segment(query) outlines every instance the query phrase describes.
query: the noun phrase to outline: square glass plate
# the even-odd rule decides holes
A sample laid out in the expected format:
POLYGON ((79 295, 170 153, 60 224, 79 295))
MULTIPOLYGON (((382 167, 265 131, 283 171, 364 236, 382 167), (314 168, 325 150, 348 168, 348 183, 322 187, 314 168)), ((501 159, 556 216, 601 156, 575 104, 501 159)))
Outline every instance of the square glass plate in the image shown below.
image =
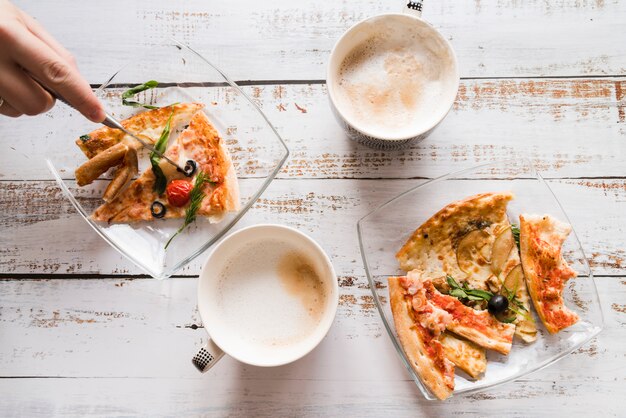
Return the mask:
MULTIPOLYGON (((73 171, 87 159, 74 142, 78 137, 99 128, 69 109, 58 139, 48 150, 47 163, 62 190, 80 214, 103 239, 153 277, 164 278, 171 276, 212 245, 242 217, 275 177, 288 156, 288 149, 276 131, 254 102, 233 82, 216 67, 198 53, 186 46, 172 40, 164 44, 138 54, 135 60, 117 72, 95 92, 108 110, 119 121, 147 109, 122 106, 121 93, 131 87, 153 79, 159 82, 158 87, 139 94, 135 100, 157 106, 164 106, 180 102, 202 102, 205 106, 204 111, 227 145, 237 174, 240 192, 240 210, 230 213, 218 223, 210 224, 206 218, 199 218, 174 239, 165 251, 165 244, 182 224, 184 219, 157 220, 132 224, 110 224, 92 221, 88 216, 102 203, 101 196, 111 177, 109 172, 89 186, 77 187, 73 171)), ((149 167, 148 152, 143 148, 139 153, 139 174, 149 167)), ((172 129, 170 145, 182 129, 182 125, 172 129)))
MULTIPOLYGON (((519 224, 519 214, 524 213, 547 214, 569 223, 567 216, 546 182, 541 177, 527 159, 488 164, 449 174, 417 186, 403 193, 367 215, 358 222, 358 232, 361 252, 371 291, 385 327, 398 354, 419 389, 428 400, 436 399, 426 388, 411 368, 398 338, 388 300, 387 277, 404 274, 394 256, 416 228, 447 204, 478 193, 504 191, 512 191, 516 197, 508 205, 508 217, 514 223, 519 224)), ((538 326, 538 337, 536 342, 528 345, 514 338, 513 348, 507 357, 491 351, 487 352, 488 365, 485 375, 479 380, 472 380, 457 368, 455 379, 455 395, 483 390, 521 377, 555 362, 587 342, 601 331, 603 324, 602 312, 595 283, 579 241, 573 230, 563 246, 563 254, 569 265, 577 271, 578 277, 569 281, 564 292, 565 304, 580 316, 580 322, 554 335, 550 335, 544 327, 532 308, 534 318, 538 326)))

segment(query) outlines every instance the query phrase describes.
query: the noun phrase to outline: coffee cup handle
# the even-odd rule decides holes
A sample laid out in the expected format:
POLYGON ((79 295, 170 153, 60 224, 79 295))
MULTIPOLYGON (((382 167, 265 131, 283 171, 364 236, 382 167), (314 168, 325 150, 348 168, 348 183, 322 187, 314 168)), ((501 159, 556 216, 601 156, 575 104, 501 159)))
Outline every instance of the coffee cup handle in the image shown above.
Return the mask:
POLYGON ((403 13, 413 15, 417 17, 421 17, 422 13, 423 4, 423 0, 404 0, 404 4, 403 13))
POLYGON ((202 373, 206 372, 224 356, 224 352, 209 338, 205 346, 200 349, 192 359, 192 364, 202 373))

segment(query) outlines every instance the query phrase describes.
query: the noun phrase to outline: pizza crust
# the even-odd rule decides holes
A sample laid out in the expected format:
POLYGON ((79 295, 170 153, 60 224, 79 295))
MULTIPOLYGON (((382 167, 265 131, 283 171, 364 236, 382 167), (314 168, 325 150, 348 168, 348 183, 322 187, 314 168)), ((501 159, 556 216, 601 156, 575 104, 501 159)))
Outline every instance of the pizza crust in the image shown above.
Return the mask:
MULTIPOLYGON (((405 298, 406 293, 405 289, 401 286, 399 277, 392 277, 388 279, 389 286, 390 302, 396 331, 410 366, 431 393, 441 400, 448 398, 452 394, 454 387, 454 381, 445 375, 437 371, 435 363, 426 353, 426 348, 418 333, 415 328, 415 323, 413 318, 410 313, 411 308, 408 301, 405 298)), ((446 358, 443 359, 447 367, 453 369, 453 364, 446 358)))
MULTIPOLYGON (((141 137, 149 142, 154 143, 158 140, 163 129, 170 115, 172 115, 172 120, 171 124, 172 128, 187 122, 191 119, 194 114, 205 106, 201 103, 180 103, 139 113, 121 121, 122 126, 130 132, 141 137)), ((142 147, 139 142, 129 137, 122 131, 107 127, 102 127, 87 134, 88 138, 84 140, 79 138, 75 142, 84 154, 90 159, 107 149, 115 145, 125 139, 137 149, 142 147)))
POLYGON ((446 357, 457 367, 458 367, 474 379, 479 379, 486 370, 487 366, 486 353, 485 349, 468 340, 462 339, 448 332, 444 332, 441 339, 441 342, 445 349, 446 357))

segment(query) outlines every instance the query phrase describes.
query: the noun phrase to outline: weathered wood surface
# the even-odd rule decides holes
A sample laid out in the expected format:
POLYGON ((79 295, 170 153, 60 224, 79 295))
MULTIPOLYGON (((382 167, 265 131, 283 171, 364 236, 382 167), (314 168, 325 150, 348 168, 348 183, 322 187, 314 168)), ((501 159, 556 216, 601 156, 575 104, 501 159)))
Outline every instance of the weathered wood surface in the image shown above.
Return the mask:
MULTIPOLYGON (((102 82, 140 49, 153 46, 167 37, 174 37, 197 48, 237 80, 317 80, 325 78, 326 59, 335 41, 345 29, 363 18, 386 12, 400 12, 402 1, 351 0, 342 2, 305 0, 296 2, 285 0, 265 1, 243 0, 235 2, 191 0, 180 2, 161 0, 148 2, 108 1, 105 6, 93 1, 78 2, 67 0, 50 3, 31 0, 20 0, 15 2, 39 20, 78 57, 81 67, 93 83, 102 82)), ((460 62, 461 75, 467 77, 569 76, 588 75, 620 75, 626 71, 626 45, 623 41, 626 4, 618 0, 576 0, 542 1, 538 0, 466 1, 447 0, 425 2, 424 16, 452 42, 460 62)))
MULTIPOLYGON (((529 157, 545 177, 593 177, 626 176, 626 153, 623 146, 626 133, 626 81, 616 78, 602 79, 475 80, 462 81, 455 107, 439 128, 427 139, 408 150, 400 152, 384 152, 372 150, 349 140, 334 119, 329 108, 325 84, 287 85, 264 85, 244 87, 245 92, 259 104, 292 150, 290 158, 279 178, 407 178, 439 176, 453 170, 498 160, 529 157)), ((0 123, 0 143, 5 144, 0 157, 0 179, 52 179, 43 159, 46 150, 57 155, 77 155, 74 138, 95 128, 71 110, 59 105, 50 114, 0 123)), ((234 106, 222 89, 210 92, 199 89, 190 89, 193 96, 208 103, 215 102, 222 106, 234 106)), ((253 169, 243 169, 239 176, 256 176, 253 169)))
POLYGON ((28 416, 40 414, 159 415, 199 414, 244 416, 293 415, 407 416, 462 415, 526 416, 537 413, 561 416, 582 416, 592 408, 606 416, 622 416, 621 404, 615 401, 623 394, 624 374, 624 339, 626 282, 603 276, 597 280, 605 309, 605 330, 598 338, 552 366, 517 381, 483 393, 457 397, 443 404, 424 402, 399 361, 382 325, 363 276, 340 279, 341 302, 333 328, 319 347, 304 359, 291 365, 268 369, 246 366, 226 357, 208 376, 200 377, 188 360, 206 337, 195 308, 195 278, 181 278, 162 281, 147 279, 86 279, 9 280, 1 282, 0 319, 2 340, 13 343, 0 345, 0 375, 16 377, 0 380, 0 415, 5 416, 18 412, 28 416))
MULTIPOLYGON (((6 215, 0 219, 0 237, 4 245, 0 252, 0 271, 11 274, 141 274, 142 270, 120 255, 98 236, 91 231, 91 227, 78 215, 62 194, 55 182, 14 182, 2 181, 0 185, 0 212, 6 215)), ((259 223, 283 223, 297 228, 309 234, 321 244, 329 254, 339 275, 360 275, 363 271, 357 243, 356 222, 365 215, 393 197, 426 180, 385 180, 340 180, 276 180, 236 228, 259 223)), ((567 212, 596 274, 624 274, 623 268, 626 244, 626 226, 623 221, 623 215, 626 211, 626 187, 623 180, 590 180, 563 179, 548 181, 567 212)), ((198 275, 203 261, 201 257, 178 273, 182 275, 198 275)), ((417 225, 407 225, 408 230, 417 225)))

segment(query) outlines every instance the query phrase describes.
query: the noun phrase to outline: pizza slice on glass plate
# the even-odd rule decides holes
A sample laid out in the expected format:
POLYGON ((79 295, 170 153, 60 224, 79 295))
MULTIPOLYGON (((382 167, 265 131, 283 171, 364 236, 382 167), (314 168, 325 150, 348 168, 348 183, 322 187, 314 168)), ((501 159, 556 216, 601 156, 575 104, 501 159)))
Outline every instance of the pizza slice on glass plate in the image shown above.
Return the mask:
MULTIPOLYGON (((413 270, 404 277, 389 277, 389 288, 391 305, 396 331, 411 367, 431 392, 440 399, 448 398, 454 389, 454 364, 448 357, 443 341, 448 346, 457 343, 449 341, 444 331, 449 331, 465 338, 479 346, 506 354, 510 351, 515 328, 513 324, 502 323, 486 311, 479 311, 464 305, 455 297, 442 294, 436 289, 431 280, 418 270, 413 270)), ((468 364, 462 369, 475 370, 482 368, 483 356, 480 351, 474 350, 473 354, 457 360, 468 364), (470 362, 477 362, 474 367, 470 362)))
POLYGON ((576 273, 562 257, 562 245, 571 231, 571 226, 548 215, 522 215, 520 217, 520 233, 521 259, 529 292, 538 315, 549 332, 555 333, 576 323, 579 319, 578 315, 565 306, 562 295, 565 284, 570 279, 576 277, 576 273))
MULTIPOLYGON (((514 311, 508 312, 507 318, 514 318, 513 323, 517 326, 516 335, 525 342, 533 342, 536 338, 536 326, 529 312, 530 304, 519 256, 511 224, 506 213, 508 202, 515 197, 511 192, 493 192, 478 194, 450 204, 446 206, 417 228, 396 255, 402 269, 406 271, 418 269, 428 277, 433 278, 433 283, 438 290, 444 293, 450 292, 446 277, 451 276, 462 285, 470 288, 505 294, 515 301, 514 311)), ((475 309, 486 309, 487 305, 486 300, 470 302, 475 309)))

